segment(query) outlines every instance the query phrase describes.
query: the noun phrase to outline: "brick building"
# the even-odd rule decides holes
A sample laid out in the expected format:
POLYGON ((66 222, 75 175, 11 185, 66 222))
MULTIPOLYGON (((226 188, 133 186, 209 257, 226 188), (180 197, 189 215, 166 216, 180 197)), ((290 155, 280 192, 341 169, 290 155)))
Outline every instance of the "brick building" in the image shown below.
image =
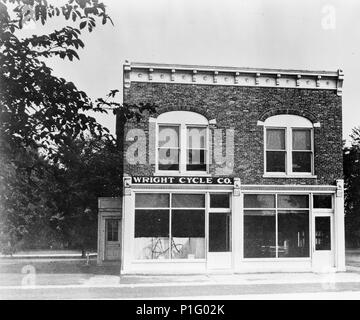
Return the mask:
POLYGON ((117 120, 117 134, 123 142, 124 193, 118 198, 99 198, 98 263, 111 260, 121 261, 122 272, 208 272, 214 270, 227 270, 235 272, 299 271, 341 271, 345 270, 344 239, 344 211, 342 147, 342 72, 260 69, 133 63, 124 65, 124 103, 156 103, 156 114, 147 114, 140 122, 130 121, 124 125, 117 120))

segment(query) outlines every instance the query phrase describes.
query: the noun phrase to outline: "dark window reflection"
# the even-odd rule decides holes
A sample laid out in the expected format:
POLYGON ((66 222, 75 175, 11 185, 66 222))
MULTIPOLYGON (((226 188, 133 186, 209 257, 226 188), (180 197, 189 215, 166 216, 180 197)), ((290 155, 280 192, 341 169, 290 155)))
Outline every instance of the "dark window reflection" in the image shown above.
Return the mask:
POLYGON ((323 195, 314 195, 313 198, 314 202, 313 207, 316 208, 327 209, 331 209, 332 207, 332 195, 329 195, 325 194, 323 195))
POLYGON ((275 222, 275 212, 267 211, 262 213, 260 210, 255 212, 253 211, 245 211, 244 220, 244 258, 250 258, 276 257, 275 222))
POLYGON ((278 211, 278 257, 309 257, 309 212, 306 210, 302 211, 291 211, 278 211))
POLYGON ((315 246, 316 244, 316 250, 331 250, 331 228, 330 217, 316 217, 315 220, 315 231, 316 241, 315 246))
POLYGON ((213 208, 229 208, 230 204, 229 203, 229 195, 227 194, 211 194, 210 197, 210 207, 213 208))
POLYGON ((230 251, 230 214, 226 213, 209 213, 209 252, 226 252, 230 251))

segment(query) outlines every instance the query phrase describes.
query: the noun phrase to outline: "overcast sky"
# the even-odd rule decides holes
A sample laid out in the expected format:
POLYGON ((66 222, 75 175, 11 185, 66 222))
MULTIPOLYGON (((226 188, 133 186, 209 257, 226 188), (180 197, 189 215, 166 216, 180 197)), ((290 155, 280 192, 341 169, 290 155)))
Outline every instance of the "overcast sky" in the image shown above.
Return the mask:
MULTIPOLYGON (((227 66, 327 70, 343 69, 345 74, 343 95, 344 137, 347 139, 352 127, 360 125, 360 0, 337 1, 293 0, 245 0, 103 0, 115 25, 99 25, 91 34, 85 32, 82 38, 86 47, 80 51, 80 61, 68 62, 55 59, 50 63, 55 73, 73 82, 92 97, 103 97, 112 89, 122 89, 122 66, 125 60, 143 62, 212 65, 227 66)), ((64 20, 52 22, 43 27, 25 30, 26 35, 48 31, 54 28, 59 28, 64 24, 64 20)), ((99 121, 114 132, 115 120, 114 115, 98 116, 99 121)))

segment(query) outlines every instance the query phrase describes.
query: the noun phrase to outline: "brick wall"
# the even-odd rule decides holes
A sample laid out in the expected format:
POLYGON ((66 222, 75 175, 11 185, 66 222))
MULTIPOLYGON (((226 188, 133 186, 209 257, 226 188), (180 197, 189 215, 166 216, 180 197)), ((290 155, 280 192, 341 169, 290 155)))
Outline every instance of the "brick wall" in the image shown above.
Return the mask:
MULTIPOLYGON (((198 112, 210 119, 216 119, 218 129, 234 128, 236 133, 235 138, 235 158, 233 176, 240 177, 243 184, 334 184, 336 179, 342 178, 342 120, 341 99, 334 91, 297 89, 226 86, 144 83, 138 83, 132 82, 130 88, 124 90, 124 103, 154 102, 158 107, 157 115, 166 111, 179 110, 186 110, 198 112), (264 121, 269 116, 282 113, 295 114, 304 116, 314 122, 320 122, 321 128, 314 128, 315 172, 317 179, 307 178, 300 179, 288 178, 263 178, 264 170, 263 127, 257 125, 258 120, 264 121)), ((144 164, 130 165, 125 161, 124 172, 133 175, 152 175, 154 171, 154 165, 144 164)), ((146 131, 146 135, 148 135, 149 124, 147 116, 142 123, 128 123, 125 127, 125 138, 128 128, 140 128, 146 131)), ((215 168, 213 164, 210 168, 211 173, 215 175, 215 168)), ((125 149, 134 142, 125 142, 125 149)), ((118 124, 118 131, 122 126, 118 124)))

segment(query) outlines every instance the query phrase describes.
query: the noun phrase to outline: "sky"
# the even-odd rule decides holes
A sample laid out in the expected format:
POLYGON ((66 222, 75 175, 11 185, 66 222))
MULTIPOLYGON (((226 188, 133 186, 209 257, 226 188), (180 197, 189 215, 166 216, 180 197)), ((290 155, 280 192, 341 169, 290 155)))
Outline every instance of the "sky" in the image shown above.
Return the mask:
MULTIPOLYGON (((104 97, 112 89, 122 89, 122 67, 125 60, 141 62, 208 65, 222 66, 320 70, 332 70, 342 69, 345 74, 343 92, 343 128, 344 138, 348 139, 352 128, 360 125, 360 22, 360 0, 335 0, 329 1, 313 0, 144 0, 103 0, 114 24, 99 25, 92 33, 83 32, 82 37, 86 47, 79 52, 80 61, 70 62, 54 58, 49 63, 55 74, 75 83, 79 89, 84 90, 92 98, 104 97)), ((56 19, 43 26, 30 27, 22 32, 24 36, 44 33, 64 26, 64 19, 56 19)), ((115 116, 109 115, 96 115, 97 120, 115 133, 115 116)))

